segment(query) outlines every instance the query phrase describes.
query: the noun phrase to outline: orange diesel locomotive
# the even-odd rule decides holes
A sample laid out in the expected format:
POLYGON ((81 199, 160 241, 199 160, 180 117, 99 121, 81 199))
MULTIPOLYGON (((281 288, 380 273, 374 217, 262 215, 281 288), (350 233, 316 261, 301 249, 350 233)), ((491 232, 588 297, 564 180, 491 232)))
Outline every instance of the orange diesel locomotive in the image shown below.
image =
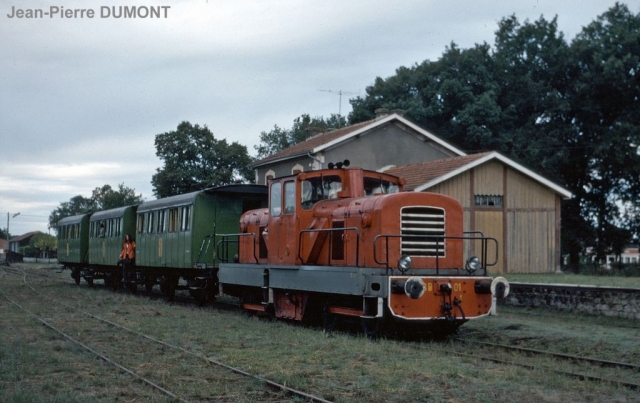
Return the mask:
POLYGON ((435 332, 453 332, 466 321, 488 315, 492 304, 492 278, 487 275, 487 267, 496 263, 498 245, 495 239, 463 231, 463 209, 457 200, 441 194, 402 192, 404 180, 387 174, 348 167, 347 162, 329 165, 329 169, 301 173, 271 180, 269 184, 269 208, 247 211, 240 219, 240 233, 223 235, 218 244, 218 254, 223 260, 219 268, 220 293, 240 297, 244 309, 272 313, 277 317, 299 321, 320 314, 326 328, 331 329, 339 317, 359 318, 368 336, 374 336, 382 324, 401 324, 435 332), (238 244, 238 254, 229 256, 238 244))

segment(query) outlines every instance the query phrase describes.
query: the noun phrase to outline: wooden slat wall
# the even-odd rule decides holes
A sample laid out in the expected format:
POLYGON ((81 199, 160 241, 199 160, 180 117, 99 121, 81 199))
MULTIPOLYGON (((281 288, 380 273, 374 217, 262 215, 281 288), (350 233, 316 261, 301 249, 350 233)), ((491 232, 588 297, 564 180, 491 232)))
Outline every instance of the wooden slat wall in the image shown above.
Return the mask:
MULTIPOLYGON (((492 275, 505 273, 504 262, 502 258, 502 249, 504 244, 503 227, 503 211, 476 211, 475 216, 475 224, 477 229, 483 232, 485 236, 495 238, 498 242, 499 246, 498 251, 498 262, 496 266, 489 267, 489 271, 492 275)), ((488 260, 493 260, 494 256, 492 254, 494 250, 490 244, 488 260)), ((476 250, 476 254, 480 254, 480 249, 476 250)))
POLYGON ((507 246, 507 253, 509 261, 509 273, 539 273, 554 272, 556 265, 556 259, 555 212, 543 212, 510 211, 507 215, 507 230, 509 234, 509 240, 507 246))
MULTIPOLYGON (((444 182, 434 186, 427 191, 447 195, 458 200, 464 208, 470 206, 470 194, 469 190, 470 176, 470 172, 465 172, 444 182)), ((465 226, 465 231, 467 230, 465 226)))
POLYGON ((555 193, 550 189, 524 176, 513 170, 509 169, 507 173, 508 189, 507 202, 506 204, 509 209, 515 208, 522 209, 544 209, 555 210, 555 193))
POLYGON ((556 221, 557 214, 556 207, 556 196, 553 191, 510 169, 507 174, 508 187, 507 204, 507 222, 506 226, 509 236, 506 247, 510 273, 540 273, 553 272, 559 259, 557 246, 556 221))
MULTIPOLYGON (((464 210, 464 231, 480 230, 487 236, 496 238, 499 243, 499 264, 489 269, 491 274, 512 273, 541 273, 554 271, 559 264, 560 257, 558 221, 560 212, 556 194, 552 190, 496 161, 490 161, 469 171, 463 173, 431 188, 427 191, 449 195, 460 201, 464 210), (473 195, 503 195, 504 207, 473 206, 473 195)), ((469 255, 470 251, 465 251, 465 260, 469 255)))
POLYGON ((491 161, 475 168, 474 169, 474 186, 475 194, 490 195, 504 195, 504 183, 503 179, 504 175, 504 166, 500 163, 495 161, 491 161))

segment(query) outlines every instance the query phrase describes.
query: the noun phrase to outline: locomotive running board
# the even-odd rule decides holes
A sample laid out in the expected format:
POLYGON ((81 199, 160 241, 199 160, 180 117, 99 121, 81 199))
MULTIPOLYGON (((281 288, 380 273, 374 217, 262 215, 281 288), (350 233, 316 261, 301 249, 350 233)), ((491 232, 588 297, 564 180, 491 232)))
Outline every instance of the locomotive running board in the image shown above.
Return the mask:
POLYGON ((328 311, 332 314, 342 315, 347 316, 359 317, 364 315, 364 311, 362 310, 355 309, 351 308, 333 307, 329 307, 328 311))
POLYGON ((266 311, 266 307, 263 305, 259 304, 247 303, 243 303, 242 306, 243 309, 248 310, 264 312, 266 311))

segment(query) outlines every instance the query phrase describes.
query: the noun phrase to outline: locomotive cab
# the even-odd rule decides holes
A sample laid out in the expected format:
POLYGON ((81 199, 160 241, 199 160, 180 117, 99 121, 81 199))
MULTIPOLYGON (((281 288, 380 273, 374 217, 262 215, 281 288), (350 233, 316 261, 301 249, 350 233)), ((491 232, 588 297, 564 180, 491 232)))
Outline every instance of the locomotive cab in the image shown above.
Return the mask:
POLYGON ((257 235, 256 239, 245 238, 240 249, 239 262, 255 262, 285 265, 308 264, 326 264, 338 260, 346 264, 346 260, 354 260, 355 255, 350 259, 344 259, 344 242, 358 230, 356 227, 345 229, 345 213, 336 210, 347 207, 355 199, 376 195, 400 192, 404 183, 402 179, 389 175, 355 168, 337 169, 314 171, 271 180, 269 184, 269 206, 267 210, 255 210, 246 214, 241 221, 241 232, 257 235))

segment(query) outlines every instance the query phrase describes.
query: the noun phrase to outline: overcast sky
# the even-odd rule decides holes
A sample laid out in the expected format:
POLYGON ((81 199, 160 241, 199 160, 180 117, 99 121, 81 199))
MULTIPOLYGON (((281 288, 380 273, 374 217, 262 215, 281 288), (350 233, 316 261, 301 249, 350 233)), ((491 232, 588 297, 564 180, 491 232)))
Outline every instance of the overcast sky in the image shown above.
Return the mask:
MULTIPOLYGON (((378 76, 385 78, 394 74, 396 68, 439 58, 452 41, 463 49, 485 41, 493 46, 498 20, 514 13, 520 22, 556 17, 567 42, 616 2, 607 0, 566 1, 552 0, 470 1, 442 0, 316 0, 251 1, 237 0, 0 0, 0 228, 6 228, 7 213, 21 213, 10 221, 10 232, 15 235, 37 230, 47 232, 49 212, 78 193, 88 197, 96 186, 126 184, 148 200, 154 199, 150 179, 162 162, 155 156, 154 135, 174 130, 182 120, 209 126, 216 138, 244 144, 253 156, 260 132, 270 130, 275 124, 288 129, 299 115, 327 116, 340 110, 344 116, 352 110, 347 98, 362 95, 378 76), (161 18, 113 18, 113 6, 162 6, 161 18), (61 17, 61 12, 79 8, 94 11, 94 18, 69 17, 61 17), (20 8, 26 17, 28 10, 58 11, 40 18, 18 18, 20 8)), ((634 13, 640 12, 640 0, 624 1, 634 13)))

